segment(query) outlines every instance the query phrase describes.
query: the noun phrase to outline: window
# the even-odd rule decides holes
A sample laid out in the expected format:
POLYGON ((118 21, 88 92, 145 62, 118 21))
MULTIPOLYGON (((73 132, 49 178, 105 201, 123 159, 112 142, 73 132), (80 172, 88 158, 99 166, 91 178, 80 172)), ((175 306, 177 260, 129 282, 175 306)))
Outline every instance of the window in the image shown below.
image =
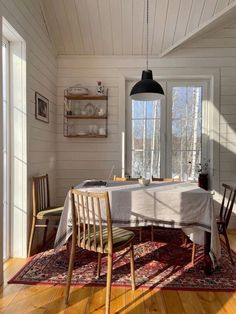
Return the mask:
POLYGON ((171 153, 172 159, 172 177, 178 177, 182 180, 197 180, 199 165, 201 162, 201 146, 202 142, 201 138, 202 132, 202 87, 198 86, 173 86, 172 91, 171 121, 172 137, 171 153))
POLYGON ((160 173, 160 101, 155 101, 143 102, 133 101, 132 104, 132 174, 131 172, 132 177, 138 177, 145 174, 152 173, 158 177, 160 173))
POLYGON ((6 20, 2 17, 2 32, 5 38, 2 47, 3 85, 3 92, 4 100, 2 105, 4 118, 2 130, 4 149, 3 155, 4 171, 4 193, 3 197, 4 201, 4 218, 3 222, 4 230, 4 258, 13 257, 25 257, 27 245, 27 142, 27 120, 26 97, 26 45, 24 40, 6 20))
POLYGON ((9 226, 9 207, 10 209, 9 202, 9 169, 10 165, 9 146, 10 148, 9 141, 9 42, 3 37, 2 44, 2 79, 3 109, 3 184, 3 243, 3 259, 6 260, 9 256, 10 229, 9 226))
POLYGON ((186 181, 187 180, 197 180, 199 165, 203 159, 207 159, 207 149, 203 148, 208 144, 203 143, 202 136, 203 132, 206 128, 207 123, 202 121, 207 120, 207 106, 205 102, 203 111, 203 102, 207 88, 205 83, 195 82, 190 83, 180 82, 175 83, 171 82, 162 82, 162 85, 167 87, 166 95, 164 101, 151 101, 143 102, 131 100, 128 102, 127 115, 127 128, 126 167, 127 173, 133 177, 145 176, 149 177, 152 175, 156 177, 171 177, 186 181))

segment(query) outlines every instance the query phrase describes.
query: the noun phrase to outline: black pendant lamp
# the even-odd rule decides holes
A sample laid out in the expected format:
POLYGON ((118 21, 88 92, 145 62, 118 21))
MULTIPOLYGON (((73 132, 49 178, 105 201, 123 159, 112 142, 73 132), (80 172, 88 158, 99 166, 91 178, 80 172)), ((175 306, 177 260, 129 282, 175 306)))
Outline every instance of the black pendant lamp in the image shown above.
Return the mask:
POLYGON ((146 70, 142 70, 142 76, 141 80, 134 85, 130 93, 130 97, 134 100, 146 101, 151 100, 157 100, 163 98, 164 94, 164 92, 160 84, 154 80, 153 81, 153 76, 152 72, 148 67, 148 30, 149 4, 149 0, 147 0, 147 35, 146 42, 147 40, 146 59, 146 70))

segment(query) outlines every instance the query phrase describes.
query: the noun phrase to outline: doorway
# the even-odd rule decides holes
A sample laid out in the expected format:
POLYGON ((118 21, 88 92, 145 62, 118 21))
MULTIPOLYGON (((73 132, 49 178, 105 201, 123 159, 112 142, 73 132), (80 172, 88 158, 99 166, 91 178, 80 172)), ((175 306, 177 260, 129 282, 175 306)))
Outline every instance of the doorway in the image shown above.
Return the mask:
MULTIPOLYGON (((171 81, 163 81, 159 82, 162 86, 165 93, 164 99, 153 101, 137 101, 128 99, 126 127, 127 128, 126 155, 126 172, 133 177, 149 177, 152 175, 155 177, 170 177, 184 181, 196 181, 198 177, 198 171, 202 162, 208 161, 208 143, 206 140, 208 132, 208 108, 206 100, 207 98, 207 82, 195 81, 180 81, 175 82, 171 81)), ((128 95, 134 83, 130 82, 128 85, 128 95)))
POLYGON ((2 40, 2 97, 3 101, 2 105, 3 115, 3 261, 6 261, 10 256, 10 109, 9 84, 10 80, 9 51, 9 43, 7 39, 3 37, 2 40))
POLYGON ((3 257, 0 262, 1 263, 11 257, 25 257, 27 250, 27 156, 27 117, 26 94, 26 45, 24 40, 16 30, 3 17, 2 22, 2 54, 2 95, 3 100, 1 109, 3 113, 2 133, 2 145, 3 149, 2 158, 2 167, 3 171, 2 178, 3 185, 2 192, 4 206, 3 211, 3 245, 0 249, 3 257))

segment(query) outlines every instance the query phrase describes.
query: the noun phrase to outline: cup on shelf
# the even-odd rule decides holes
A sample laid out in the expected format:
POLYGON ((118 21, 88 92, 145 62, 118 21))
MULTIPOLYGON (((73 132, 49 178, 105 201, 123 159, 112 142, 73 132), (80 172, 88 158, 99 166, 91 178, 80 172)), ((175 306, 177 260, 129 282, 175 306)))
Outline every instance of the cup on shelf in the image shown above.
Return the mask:
POLYGON ((80 109, 78 108, 77 107, 74 111, 74 115, 80 115, 80 109))
POLYGON ((96 125, 90 125, 88 126, 89 134, 92 135, 96 135, 98 132, 98 126, 96 125))
POLYGON ((93 125, 89 125, 88 127, 89 131, 89 134, 93 134, 93 125))
POLYGON ((103 108, 100 108, 98 111, 98 116, 101 116, 99 117, 104 116, 105 112, 103 108))
POLYGON ((97 125, 93 125, 93 134, 95 134, 95 136, 98 132, 98 126, 97 125))
POLYGON ((105 135, 106 131, 105 133, 105 128, 104 127, 100 127, 98 131, 99 133, 99 135, 105 135))

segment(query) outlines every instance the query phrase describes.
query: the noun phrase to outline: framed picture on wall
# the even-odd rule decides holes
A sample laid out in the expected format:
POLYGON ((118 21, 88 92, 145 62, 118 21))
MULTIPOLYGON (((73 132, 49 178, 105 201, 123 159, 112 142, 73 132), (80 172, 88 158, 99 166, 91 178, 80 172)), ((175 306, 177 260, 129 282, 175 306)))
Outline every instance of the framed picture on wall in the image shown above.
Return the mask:
POLYGON ((40 120, 46 123, 49 123, 49 100, 37 92, 35 92, 35 115, 36 119, 40 120))

